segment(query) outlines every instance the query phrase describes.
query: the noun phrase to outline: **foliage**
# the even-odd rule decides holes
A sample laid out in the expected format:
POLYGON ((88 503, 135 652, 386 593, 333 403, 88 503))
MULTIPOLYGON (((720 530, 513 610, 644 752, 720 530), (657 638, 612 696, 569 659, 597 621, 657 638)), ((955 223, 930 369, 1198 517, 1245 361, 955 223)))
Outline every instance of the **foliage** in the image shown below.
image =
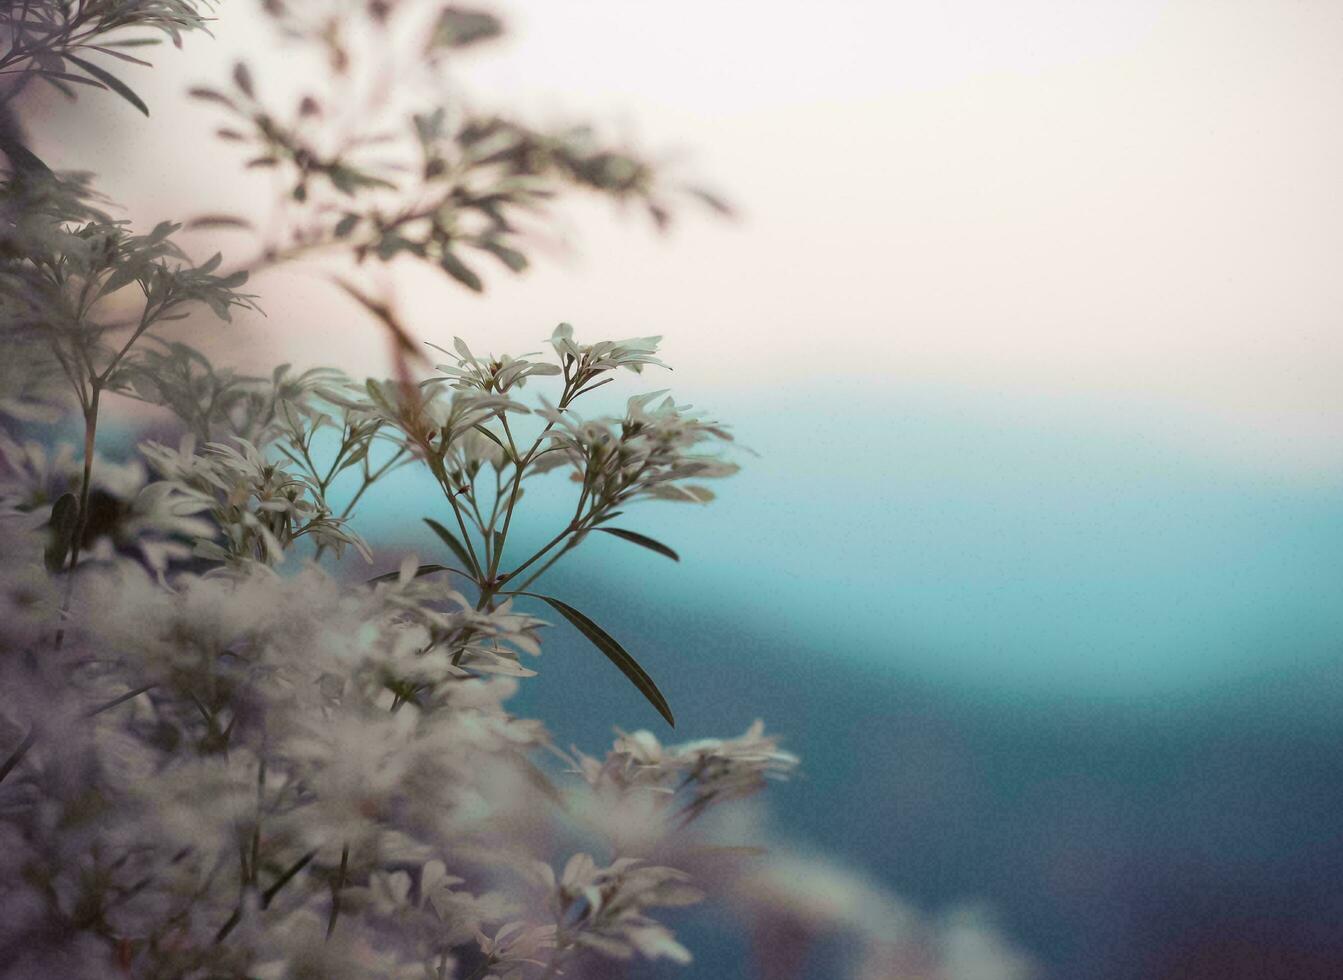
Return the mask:
MULTIPOLYGON (((674 549, 615 521, 640 501, 710 502, 708 481, 734 473, 728 429, 659 392, 632 394, 622 414, 584 419, 574 405, 625 373, 661 368, 654 336, 581 344, 567 323, 552 331, 549 355, 480 355, 456 337, 434 369, 393 308, 358 280, 360 266, 405 259, 433 264, 451 285, 483 290, 482 255, 515 275, 527 269, 528 226, 557 194, 579 189, 643 207, 660 228, 680 191, 725 210, 712 194, 669 184, 657 167, 577 126, 547 132, 508 118, 472 115, 444 82, 458 53, 499 36, 503 24, 490 12, 389 0, 264 3, 278 36, 325 61, 324 87, 283 111, 242 63, 226 84, 193 92, 228 118, 219 135, 280 176, 283 191, 250 262, 193 261, 171 220, 138 234, 96 191, 89 173, 54 171, 28 147, 13 116, 29 83, 109 91, 148 115, 149 107, 101 58, 143 67, 131 50, 206 27, 208 8, 188 0, 23 0, 1 10, 5 174, 0 183, 0 862, 0 972, 7 976, 526 978, 616 974, 634 957, 689 962, 692 955, 655 914, 717 893, 765 932, 779 923, 847 930, 862 941, 853 968, 891 977, 938 962, 939 937, 894 914, 865 917, 793 903, 737 831, 758 831, 740 803, 798 764, 758 722, 740 737, 664 746, 650 731, 621 732, 604 758, 559 751, 541 722, 511 715, 505 704, 536 663, 543 631, 563 620, 612 663, 670 725, 674 709, 623 642, 562 598, 530 591, 538 578, 597 531, 677 561, 674 549), (218 365, 177 333, 259 307, 244 287, 256 270, 324 254, 347 260, 335 284, 395 341, 396 377, 358 381, 324 367, 252 377, 218 365), (424 551, 379 574, 352 573, 348 551, 375 560, 351 522, 390 472, 424 466, 442 495, 425 517, 424 551), (99 423, 117 397, 152 404, 173 418, 181 438, 145 442, 122 463, 99 454, 99 423), (520 504, 556 470, 576 485, 573 515, 533 552, 517 550, 520 504), (73 410, 83 430, 83 451, 30 437, 73 410)), ((193 225, 252 229, 254 217, 212 214, 193 225)), ((890 899, 870 891, 863 902, 891 910, 890 899)))

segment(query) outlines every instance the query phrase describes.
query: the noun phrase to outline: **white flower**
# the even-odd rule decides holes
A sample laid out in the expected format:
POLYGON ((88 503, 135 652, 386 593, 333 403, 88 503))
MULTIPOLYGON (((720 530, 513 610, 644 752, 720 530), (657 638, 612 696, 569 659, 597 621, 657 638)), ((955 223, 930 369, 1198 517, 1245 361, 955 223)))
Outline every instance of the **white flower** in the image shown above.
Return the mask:
POLYGON ((554 331, 550 342, 560 359, 566 379, 575 391, 585 388, 602 373, 622 367, 639 374, 645 365, 667 366, 654 356, 661 336, 627 338, 620 341, 603 341, 589 345, 579 345, 573 339, 573 327, 567 323, 560 323, 554 331))
MULTIPOLYGON (((454 341, 456 365, 440 364, 435 368, 451 379, 452 386, 460 390, 473 390, 486 393, 493 392, 502 394, 514 387, 522 388, 529 377, 559 375, 561 369, 553 364, 528 360, 531 354, 514 357, 506 355, 494 356, 478 359, 461 338, 457 337, 454 341)), ((446 354, 453 353, 433 344, 427 345, 446 354)))
POLYGON ((642 730, 631 733, 620 733, 606 759, 601 761, 575 751, 572 761, 589 785, 600 792, 613 790, 617 796, 639 789, 654 791, 664 808, 679 802, 678 817, 685 822, 695 819, 710 805, 751 795, 764 787, 767 779, 785 778, 799 765, 798 757, 779 748, 777 737, 764 735, 763 722, 756 720, 741 737, 733 739, 705 739, 664 747, 652 733, 642 730))
POLYGON ((689 876, 675 868, 647 865, 635 858, 622 858, 605 867, 598 866, 588 853, 578 853, 569 858, 557 883, 551 875, 543 875, 541 880, 551 882, 555 915, 562 925, 557 939, 561 946, 576 945, 624 960, 637 953, 651 959, 666 957, 680 963, 690 963, 690 954, 664 926, 644 914, 649 908, 686 906, 703 900, 703 893, 685 884, 689 876))
POLYGON ((555 947, 556 937, 555 925, 535 924, 522 920, 515 920, 504 925, 491 937, 479 932, 475 935, 481 952, 494 963, 503 966, 526 964, 545 966, 545 961, 539 958, 555 947))
POLYGON ((640 497, 703 503, 714 497, 707 488, 684 481, 728 477, 739 467, 715 455, 694 451, 705 441, 731 441, 731 436, 721 424, 690 414, 688 406, 679 406, 667 397, 650 410, 649 405, 663 393, 656 392, 629 399, 625 417, 585 421, 571 410, 561 411, 548 405, 539 413, 554 425, 547 435, 552 451, 539 460, 538 470, 553 468, 567 460, 574 469, 574 479, 583 481, 597 507, 610 508, 640 497))

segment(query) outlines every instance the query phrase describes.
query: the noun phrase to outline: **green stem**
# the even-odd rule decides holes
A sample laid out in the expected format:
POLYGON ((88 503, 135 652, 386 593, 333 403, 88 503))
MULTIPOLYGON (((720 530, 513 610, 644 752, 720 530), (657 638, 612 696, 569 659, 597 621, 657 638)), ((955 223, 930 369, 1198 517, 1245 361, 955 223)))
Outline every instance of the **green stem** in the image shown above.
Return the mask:
POLYGON ((432 471, 450 505, 472 562, 472 570, 476 576, 478 587, 485 588, 484 575, 481 564, 466 527, 450 481, 440 461, 426 454, 429 459, 432 471))
POLYGON ((61 610, 62 623, 57 630, 54 641, 56 651, 62 648, 65 634, 64 619, 69 612, 73 600, 74 572, 79 559, 83 540, 88 524, 91 481, 101 390, 101 381, 94 377, 90 383, 91 394, 84 412, 85 430, 82 481, 78 502, 77 517, 72 541, 64 595, 61 610))
MULTIPOLYGON (((520 491, 521 482, 526 468, 532 461, 546 436, 556 423, 551 419, 537 437, 523 459, 518 459, 514 450, 514 458, 515 468, 504 518, 504 522, 497 541, 494 554, 489 571, 489 578, 492 582, 497 576, 498 564, 506 542, 516 504, 520 491)), ((566 389, 557 406, 559 412, 563 412, 574 396, 567 383, 566 389)), ((510 433, 510 445, 513 439, 510 433)), ((511 574, 517 574, 517 569, 511 574)))
POLYGON ((490 955, 467 976, 462 980, 477 980, 485 975, 488 971, 497 961, 493 955, 490 955))
POLYGON ((16 748, 0 766, 0 783, 4 780, 8 775, 21 761, 36 740, 36 728, 31 728, 28 733, 16 748))
POLYGON ((345 885, 349 854, 349 846, 347 844, 343 847, 337 880, 334 884, 332 890, 332 905, 326 931, 326 938, 329 939, 333 933, 341 910, 341 892, 345 885))
POLYGON ((92 469, 95 449, 99 407, 102 387, 101 380, 95 378, 91 383, 91 393, 88 407, 85 412, 85 431, 82 481, 79 498, 77 522, 71 548, 71 556, 68 569, 72 573, 78 563, 84 534, 87 529, 92 469))
POLYGON ((571 540, 566 546, 556 553, 520 585, 515 586, 511 591, 525 591, 539 578, 543 575, 566 554, 575 547, 571 540))

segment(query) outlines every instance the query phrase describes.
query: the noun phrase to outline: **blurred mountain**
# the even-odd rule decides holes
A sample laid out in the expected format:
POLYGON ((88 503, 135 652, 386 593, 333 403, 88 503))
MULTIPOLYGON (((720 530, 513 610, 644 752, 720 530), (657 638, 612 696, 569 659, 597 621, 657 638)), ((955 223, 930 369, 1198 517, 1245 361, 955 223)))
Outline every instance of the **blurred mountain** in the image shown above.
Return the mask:
MULTIPOLYGON (((828 852, 930 911, 980 899, 994 909, 1004 930, 1041 960, 1050 978, 1322 979, 1343 975, 1343 836, 1337 831, 1343 806, 1343 676, 1335 663, 1281 670, 1216 694, 1138 698, 1119 703, 1056 695, 1034 699, 998 698, 872 664, 858 665, 730 618, 686 615, 608 583, 574 580, 551 583, 637 649, 678 710, 678 737, 733 733, 758 715, 783 732, 804 761, 802 779, 770 790, 780 840, 828 852)), ((608 742, 613 721, 675 737, 584 641, 558 631, 545 650, 540 676, 524 687, 517 708, 548 720, 559 742, 595 749, 608 742)), ((741 953, 721 931, 695 936, 696 977, 750 977, 741 953)))

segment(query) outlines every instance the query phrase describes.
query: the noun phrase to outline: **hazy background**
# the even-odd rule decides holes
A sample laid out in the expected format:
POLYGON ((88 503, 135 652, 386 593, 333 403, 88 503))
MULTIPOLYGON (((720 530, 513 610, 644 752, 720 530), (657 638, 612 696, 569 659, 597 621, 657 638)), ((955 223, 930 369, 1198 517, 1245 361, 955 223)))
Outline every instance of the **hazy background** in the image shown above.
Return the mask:
MULTIPOLYGON (((1343 630, 1343 386, 1339 386, 1343 235, 1343 8, 1332 2, 977 3, 536 1, 505 3, 514 37, 464 63, 459 74, 476 104, 510 103, 540 122, 592 117, 725 192, 743 212, 735 224, 690 214, 665 238, 600 206, 564 210, 572 243, 479 299, 403 269, 392 272, 410 325, 430 341, 461 334, 479 349, 535 350, 561 318, 588 338, 662 332, 677 396, 718 412, 759 455, 708 511, 651 508, 636 526, 682 551, 681 567, 615 541, 594 543, 561 573, 566 594, 638 648, 692 735, 725 732, 763 714, 805 759, 807 778, 778 794, 780 834, 837 852, 927 908, 981 898, 1056 977, 1330 977, 1343 975, 1343 784, 1340 653, 1343 630)), ((212 140, 212 114, 185 111, 185 86, 222 80, 236 55, 250 57, 260 84, 303 85, 246 3, 233 2, 209 39, 164 54, 150 79, 151 125, 110 97, 53 110, 34 147, 55 165, 96 159, 103 186, 139 222, 251 207, 267 185, 239 179, 233 150, 212 140)), ((297 270, 257 280, 269 318, 243 317, 227 336, 231 352, 252 365, 319 359, 365 374, 386 371, 384 338, 315 276, 297 270)), ((565 740, 599 744, 611 724, 652 726, 656 720, 608 668, 558 637, 528 698, 565 740)), ((427 548, 412 480, 367 514, 363 529, 385 545, 427 548)), ((690 975, 733 978, 733 949, 721 944, 690 975)))

